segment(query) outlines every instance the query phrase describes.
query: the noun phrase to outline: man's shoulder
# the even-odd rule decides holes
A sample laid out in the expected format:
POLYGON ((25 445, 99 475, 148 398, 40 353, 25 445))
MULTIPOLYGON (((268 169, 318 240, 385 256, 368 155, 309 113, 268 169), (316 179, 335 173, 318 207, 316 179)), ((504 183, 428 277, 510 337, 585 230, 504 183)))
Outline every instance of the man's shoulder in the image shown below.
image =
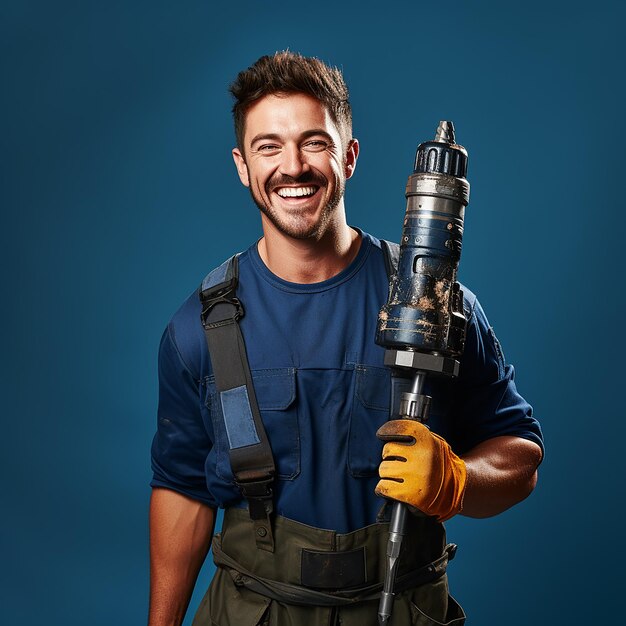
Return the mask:
POLYGON ((239 263, 246 260, 247 255, 247 251, 233 254, 206 271, 205 275, 199 282, 197 287, 189 295, 171 318, 169 323, 176 328, 182 328, 188 326, 191 322, 194 326, 200 323, 201 303, 200 295, 201 291, 221 283, 231 276, 230 272, 233 272, 233 262, 236 257, 239 263))
MULTIPOLYGON (((361 236, 365 240, 369 240, 377 249, 382 249, 382 242, 386 240, 379 238, 357 227, 352 227, 358 231, 361 236)), ((391 241, 387 243, 392 243, 391 241)), ((398 244, 393 244, 396 245, 398 244)))
POLYGON ((170 318, 167 328, 170 337, 184 362, 196 378, 200 378, 203 365, 206 361, 206 340, 201 321, 202 306, 200 296, 200 292, 209 285, 213 285, 223 282, 226 272, 234 255, 224 260, 208 270, 204 278, 198 282, 198 286, 192 291, 170 318))
POLYGON ((202 358, 203 344, 204 340, 203 331, 200 321, 201 307, 198 288, 196 288, 185 300, 169 320, 166 331, 185 365, 197 380, 201 378, 200 365, 202 358))
POLYGON ((371 234, 357 228, 364 242, 368 242, 370 251, 372 251, 377 263, 382 259, 388 276, 396 271, 399 252, 399 244, 382 238, 378 238, 371 234))

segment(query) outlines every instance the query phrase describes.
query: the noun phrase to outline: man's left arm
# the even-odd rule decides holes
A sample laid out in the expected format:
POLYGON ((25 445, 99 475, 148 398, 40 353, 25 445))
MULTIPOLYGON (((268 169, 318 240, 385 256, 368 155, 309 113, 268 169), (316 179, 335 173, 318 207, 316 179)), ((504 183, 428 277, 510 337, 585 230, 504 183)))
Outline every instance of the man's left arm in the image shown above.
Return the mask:
POLYGON ((526 498, 533 490, 537 482, 537 469, 542 457, 541 448, 536 443, 523 438, 508 436, 500 436, 482 442, 461 457, 465 464, 466 472, 466 486, 462 505, 461 514, 475 518, 484 518, 499 514, 526 498))
POLYGON ((465 491, 461 513, 470 517, 480 518, 492 516, 504 511, 525 499, 533 490, 537 482, 537 469, 543 458, 543 440, 539 424, 532 415, 532 408, 516 390, 513 367, 505 362, 502 348, 479 302, 472 296, 472 308, 468 323, 466 349, 462 365, 457 427, 461 430, 459 439, 450 443, 464 461, 467 474, 465 491))
POLYGON ((539 424, 532 416, 532 408, 516 391, 513 366, 505 363, 501 347, 479 303, 474 297, 468 322, 467 339, 455 401, 452 426, 446 430, 449 441, 414 420, 393 420, 383 425, 376 434, 385 442, 379 473, 381 479, 376 488, 377 495, 404 502, 443 522, 458 513, 477 518, 493 516, 506 510, 526 498, 533 490, 537 481, 537 468, 543 457, 543 441, 539 424))

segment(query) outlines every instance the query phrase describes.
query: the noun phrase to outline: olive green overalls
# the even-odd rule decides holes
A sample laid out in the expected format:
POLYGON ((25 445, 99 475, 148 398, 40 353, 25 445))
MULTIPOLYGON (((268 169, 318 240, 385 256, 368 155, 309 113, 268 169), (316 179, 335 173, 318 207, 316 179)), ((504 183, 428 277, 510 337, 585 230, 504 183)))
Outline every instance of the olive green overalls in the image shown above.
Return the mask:
MULTIPOLYGON (((213 555, 217 571, 193 621, 193 626, 373 626, 377 625, 378 594, 384 574, 388 524, 375 524, 344 535, 315 528, 280 517, 274 520, 275 551, 271 552, 257 548, 253 524, 246 510, 233 508, 225 511, 223 531, 213 539, 213 555), (303 579, 319 579, 317 583, 332 584, 324 570, 329 567, 337 577, 360 579, 359 585, 341 589, 302 586, 303 579), (344 563, 322 558, 324 552, 329 555, 349 554, 344 563), (362 571, 345 572, 341 565, 363 564, 362 571), (314 571, 303 572, 303 565, 313 567, 314 571)), ((404 541, 396 587, 396 594, 390 626, 452 624, 461 626, 466 620, 461 608, 449 594, 445 571, 448 561, 454 554, 455 546, 445 545, 444 527, 430 518, 410 516, 410 529, 404 541)))
MULTIPOLYGON (((224 417, 239 440, 228 451, 235 481, 249 505, 249 509, 229 508, 225 511, 222 532, 214 537, 212 547, 217 571, 193 621, 194 626, 377 626, 378 601, 384 576, 388 523, 377 523, 346 534, 316 528, 273 514, 272 485, 274 462, 258 409, 238 321, 244 312, 236 294, 238 276, 236 255, 207 276, 201 285, 202 318, 218 390, 226 396, 224 417), (249 440, 241 440, 241 431, 248 433, 249 440)), ((430 517, 409 515, 407 534, 403 543, 395 586, 396 593, 390 626, 452 624, 460 626, 465 622, 465 613, 448 593, 446 569, 449 560, 453 558, 456 546, 446 543, 444 526, 430 517)), ((383 241, 388 273, 395 267, 398 247, 383 241)))

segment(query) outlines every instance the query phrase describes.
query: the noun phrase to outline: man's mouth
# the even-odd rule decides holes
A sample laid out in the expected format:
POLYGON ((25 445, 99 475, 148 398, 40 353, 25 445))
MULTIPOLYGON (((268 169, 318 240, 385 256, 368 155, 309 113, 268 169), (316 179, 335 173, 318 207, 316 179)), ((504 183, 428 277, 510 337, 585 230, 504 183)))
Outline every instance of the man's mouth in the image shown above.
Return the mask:
POLYGON ((275 191, 280 197, 285 198, 292 198, 309 197, 315 194, 320 187, 314 186, 301 186, 299 187, 280 187, 275 191))

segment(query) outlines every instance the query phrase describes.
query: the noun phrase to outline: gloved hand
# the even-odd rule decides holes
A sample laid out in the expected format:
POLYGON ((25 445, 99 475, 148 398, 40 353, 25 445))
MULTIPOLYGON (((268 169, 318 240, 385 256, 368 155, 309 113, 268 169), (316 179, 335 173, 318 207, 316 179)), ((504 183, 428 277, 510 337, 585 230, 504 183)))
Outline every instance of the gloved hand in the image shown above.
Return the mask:
POLYGON ((465 463, 451 449, 448 443, 419 422, 411 419, 399 419, 387 422, 377 432, 377 436, 386 442, 382 454, 383 460, 379 468, 380 479, 375 490, 377 495, 400 501, 418 509, 427 515, 435 516, 440 523, 461 512, 467 479, 465 463))

